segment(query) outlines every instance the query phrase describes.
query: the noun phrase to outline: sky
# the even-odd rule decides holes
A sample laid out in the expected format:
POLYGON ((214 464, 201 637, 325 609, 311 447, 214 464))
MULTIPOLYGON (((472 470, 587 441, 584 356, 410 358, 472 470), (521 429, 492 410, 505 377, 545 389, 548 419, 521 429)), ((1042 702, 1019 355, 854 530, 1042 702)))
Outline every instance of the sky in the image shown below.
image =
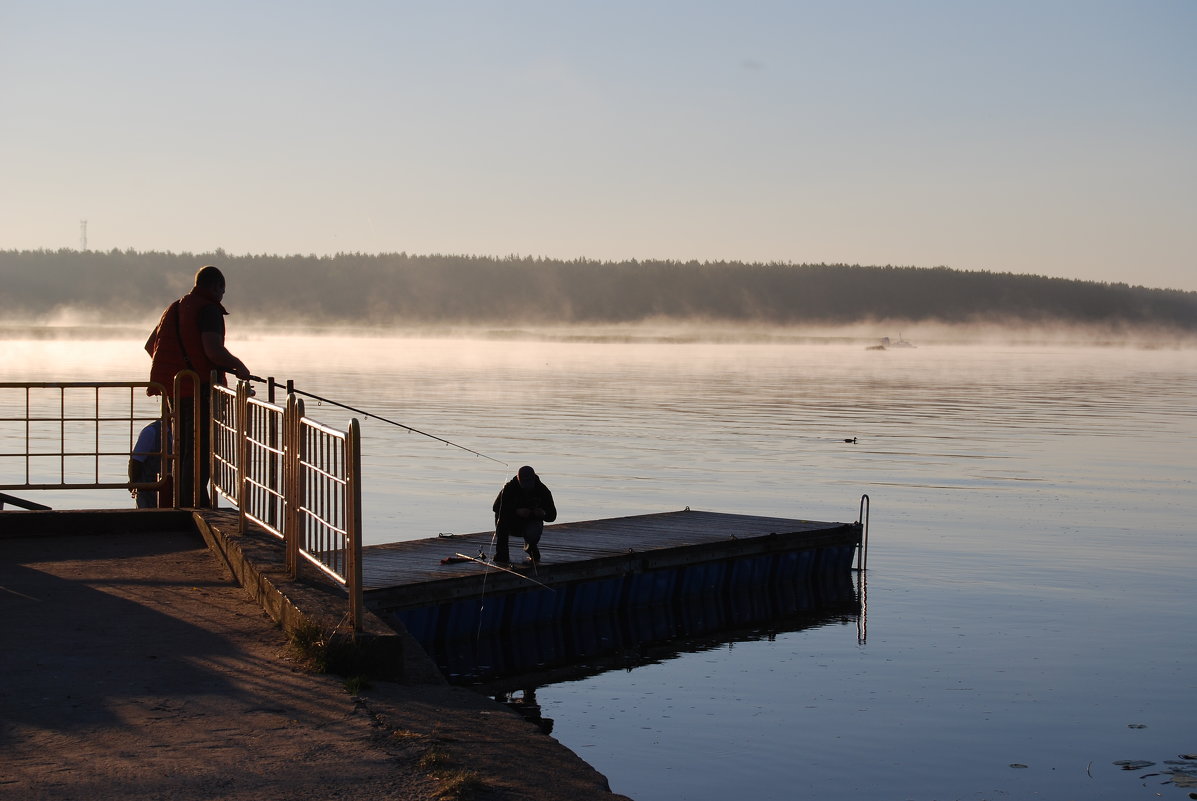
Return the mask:
POLYGON ((832 0, 813 2, 669 0, 369 2, 108 0, 0 0, 0 250, 79 248, 102 250, 292 254, 384 253, 895 265, 1022 273, 1197 291, 1197 4, 1194 0, 832 0))

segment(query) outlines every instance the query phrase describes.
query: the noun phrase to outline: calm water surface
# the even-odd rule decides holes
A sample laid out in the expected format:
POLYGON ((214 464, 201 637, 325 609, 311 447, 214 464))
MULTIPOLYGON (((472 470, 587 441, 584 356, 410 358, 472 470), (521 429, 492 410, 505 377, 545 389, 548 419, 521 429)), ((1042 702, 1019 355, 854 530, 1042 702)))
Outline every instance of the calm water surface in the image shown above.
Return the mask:
MULTIPOLYGON (((691 508, 836 521, 855 520, 862 493, 872 499, 866 618, 749 639, 538 690, 544 716, 555 719, 554 735, 609 777, 613 789, 637 799, 1061 799, 1188 798, 1164 762, 1197 751, 1197 641, 1193 608, 1197 362, 1195 351, 939 345, 875 353, 859 345, 596 344, 412 339, 257 338, 229 343, 257 374, 295 379, 298 388, 375 412, 492 456, 498 463, 365 419, 366 540, 377 542, 488 530, 490 500, 519 464, 532 463, 553 489, 564 521, 691 508), (1121 770, 1118 759, 1155 762, 1140 770, 1121 770)), ((137 342, 9 342, 0 380, 141 378, 148 368, 137 342)), ((308 414, 334 425, 355 415, 309 401, 308 414)), ((53 506, 123 504, 118 494, 99 502, 56 494, 53 506)))

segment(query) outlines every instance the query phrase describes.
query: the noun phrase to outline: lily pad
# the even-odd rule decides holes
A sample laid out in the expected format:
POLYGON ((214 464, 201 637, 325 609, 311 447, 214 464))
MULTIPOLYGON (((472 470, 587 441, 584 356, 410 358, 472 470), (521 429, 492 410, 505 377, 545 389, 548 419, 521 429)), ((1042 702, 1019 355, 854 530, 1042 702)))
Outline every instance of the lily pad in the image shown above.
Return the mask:
POLYGON ((1124 770, 1137 770, 1153 766, 1155 763, 1150 761, 1138 760, 1120 760, 1115 762, 1112 764, 1119 766, 1124 770))

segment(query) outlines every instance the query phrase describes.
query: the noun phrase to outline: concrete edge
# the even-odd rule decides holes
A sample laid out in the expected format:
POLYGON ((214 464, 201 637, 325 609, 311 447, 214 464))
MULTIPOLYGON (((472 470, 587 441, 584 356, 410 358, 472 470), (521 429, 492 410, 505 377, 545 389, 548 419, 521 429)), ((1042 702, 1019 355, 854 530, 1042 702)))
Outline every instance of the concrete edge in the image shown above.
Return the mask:
POLYGON ((0 510, 0 538, 38 536, 78 535, 84 534, 109 535, 131 532, 178 531, 189 531, 194 529, 189 510, 12 510, 0 510))
POLYGON ((239 518, 236 512, 200 510, 192 513, 192 523, 210 549, 226 566, 239 583, 264 610, 289 636, 310 637, 315 630, 326 645, 330 670, 347 675, 360 674, 379 679, 412 684, 448 684, 439 669, 415 639, 400 624, 392 627, 368 609, 363 612, 362 631, 353 633, 348 620, 348 595, 343 587, 310 564, 302 561, 297 579, 291 579, 286 571, 285 548, 281 539, 250 523, 245 534, 239 532, 239 518))

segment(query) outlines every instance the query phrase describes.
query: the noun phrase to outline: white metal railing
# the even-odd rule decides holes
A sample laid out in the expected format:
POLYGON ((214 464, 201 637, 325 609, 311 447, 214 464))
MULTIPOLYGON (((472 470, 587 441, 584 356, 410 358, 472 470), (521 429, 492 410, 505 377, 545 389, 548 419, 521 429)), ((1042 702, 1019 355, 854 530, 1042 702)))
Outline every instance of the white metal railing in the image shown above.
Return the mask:
POLYGON ((283 407, 251 395, 248 383, 240 381, 235 389, 214 385, 211 405, 212 477, 214 489, 239 508, 242 528, 251 520, 285 541, 288 571, 294 578, 302 558, 345 585, 349 596, 349 615, 355 630, 360 629, 363 604, 361 576, 361 543, 360 428, 356 419, 350 421, 347 432, 331 428, 305 416, 303 402, 291 393, 283 407))
MULTIPOLYGON (((295 578, 302 558, 346 586, 349 597, 349 616, 355 630, 360 630, 362 617, 361 542, 360 427, 355 418, 343 432, 305 417, 302 400, 289 393, 285 407, 252 396, 247 382, 240 382, 235 389, 214 384, 210 399, 210 461, 212 488, 238 507, 242 531, 251 520, 285 541, 288 571, 295 578)), ((175 377, 172 404, 164 387, 150 382, 0 382, 0 490, 135 489, 173 491, 170 502, 163 497, 161 505, 178 507, 179 443, 182 404, 190 404, 193 442, 200 441, 199 397, 179 398, 182 385, 199 386, 198 375, 185 370, 175 377), (161 457, 161 480, 144 484, 129 480, 129 461, 141 428, 158 419, 172 435, 160 437, 160 448, 149 455, 161 457), (149 387, 159 391, 157 397, 146 394, 149 387)), ((194 498, 201 498, 198 446, 190 473, 194 498)), ((39 505, 0 493, 0 500, 36 509, 39 505)))
MULTIPOLYGON (((128 461, 141 429, 155 420, 170 420, 164 395, 150 397, 145 390, 158 385, 143 381, 111 382, 0 382, 0 490, 158 489, 161 483, 137 483, 128 478, 128 461)), ((165 467, 171 458, 167 438, 160 438, 160 448, 146 455, 159 457, 165 467)))

